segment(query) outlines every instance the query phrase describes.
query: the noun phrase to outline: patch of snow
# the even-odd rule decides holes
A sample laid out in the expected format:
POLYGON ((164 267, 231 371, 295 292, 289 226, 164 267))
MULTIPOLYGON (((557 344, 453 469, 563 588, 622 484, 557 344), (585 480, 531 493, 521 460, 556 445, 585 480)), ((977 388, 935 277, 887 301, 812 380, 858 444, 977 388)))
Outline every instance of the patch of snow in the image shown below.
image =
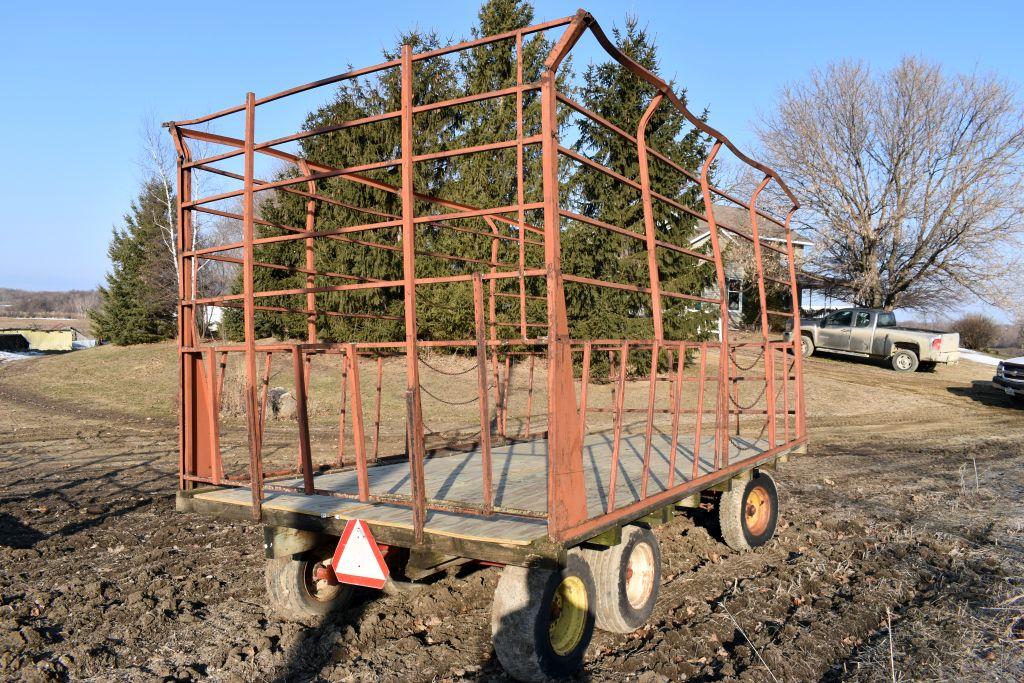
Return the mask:
POLYGON ((44 355, 40 352, 31 351, 27 352, 12 352, 0 351, 0 363, 25 359, 37 356, 44 355))
POLYGON ((1001 359, 991 355, 968 349, 960 348, 959 350, 961 359, 992 366, 997 366, 1001 359))

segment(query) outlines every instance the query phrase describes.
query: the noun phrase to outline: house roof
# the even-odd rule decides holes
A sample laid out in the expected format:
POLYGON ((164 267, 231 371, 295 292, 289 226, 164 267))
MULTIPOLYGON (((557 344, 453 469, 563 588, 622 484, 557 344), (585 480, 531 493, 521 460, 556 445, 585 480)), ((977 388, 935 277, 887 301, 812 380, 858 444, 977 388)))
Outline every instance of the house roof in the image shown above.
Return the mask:
MULTIPOLYGON (((732 205, 716 205, 714 207, 714 216, 717 223, 722 223, 729 227, 738 229, 750 234, 751 230, 749 211, 741 207, 732 205)), ((758 222, 758 229, 761 239, 784 242, 786 238, 784 229, 773 222, 762 218, 758 222)), ((707 221, 697 219, 697 234, 690 243, 698 243, 703 241, 709 234, 707 221)), ((804 246, 812 246, 811 240, 793 230, 792 235, 793 243, 804 246)))

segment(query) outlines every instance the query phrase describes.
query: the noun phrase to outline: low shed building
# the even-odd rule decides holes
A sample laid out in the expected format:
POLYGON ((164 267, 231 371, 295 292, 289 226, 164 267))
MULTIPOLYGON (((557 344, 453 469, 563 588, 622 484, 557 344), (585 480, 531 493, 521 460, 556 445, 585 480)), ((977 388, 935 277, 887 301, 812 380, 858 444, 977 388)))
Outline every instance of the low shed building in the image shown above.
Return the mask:
POLYGON ((31 351, 73 351, 75 341, 81 337, 80 332, 65 321, 22 319, 9 319, 0 321, 0 351, 18 352, 31 351))

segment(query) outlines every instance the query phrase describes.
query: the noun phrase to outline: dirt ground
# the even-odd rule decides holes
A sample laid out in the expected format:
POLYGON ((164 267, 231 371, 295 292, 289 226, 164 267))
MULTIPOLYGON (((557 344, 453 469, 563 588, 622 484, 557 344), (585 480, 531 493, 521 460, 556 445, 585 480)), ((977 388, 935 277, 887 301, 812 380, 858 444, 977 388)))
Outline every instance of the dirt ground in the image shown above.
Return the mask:
MULTIPOLYGON (((1024 664, 1024 410, 988 384, 993 369, 972 363, 904 377, 870 363, 815 357, 807 365, 810 452, 777 471, 783 516, 775 540, 755 551, 738 555, 710 535, 702 518, 681 516, 657 530, 665 560, 660 597, 650 624, 629 635, 596 634, 580 679, 658 681, 676 680, 811 681, 1022 680, 1024 664)), ((93 408, 54 392, 42 393, 31 375, 41 359, 0 367, 0 680, 368 680, 506 680, 489 644, 490 600, 500 569, 470 566, 436 578, 416 591, 392 595, 367 592, 329 623, 317 627, 281 622, 264 608, 261 536, 257 527, 174 513, 177 434, 171 418, 93 408)))

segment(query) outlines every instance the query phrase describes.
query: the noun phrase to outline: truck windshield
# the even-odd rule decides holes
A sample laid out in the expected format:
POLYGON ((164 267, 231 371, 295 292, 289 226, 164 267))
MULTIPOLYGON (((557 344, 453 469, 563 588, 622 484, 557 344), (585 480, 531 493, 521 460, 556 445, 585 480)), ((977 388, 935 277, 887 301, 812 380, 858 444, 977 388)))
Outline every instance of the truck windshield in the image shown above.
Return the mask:
POLYGON ((895 315, 890 312, 882 312, 878 314, 876 326, 879 327, 896 327, 897 325, 895 315))

